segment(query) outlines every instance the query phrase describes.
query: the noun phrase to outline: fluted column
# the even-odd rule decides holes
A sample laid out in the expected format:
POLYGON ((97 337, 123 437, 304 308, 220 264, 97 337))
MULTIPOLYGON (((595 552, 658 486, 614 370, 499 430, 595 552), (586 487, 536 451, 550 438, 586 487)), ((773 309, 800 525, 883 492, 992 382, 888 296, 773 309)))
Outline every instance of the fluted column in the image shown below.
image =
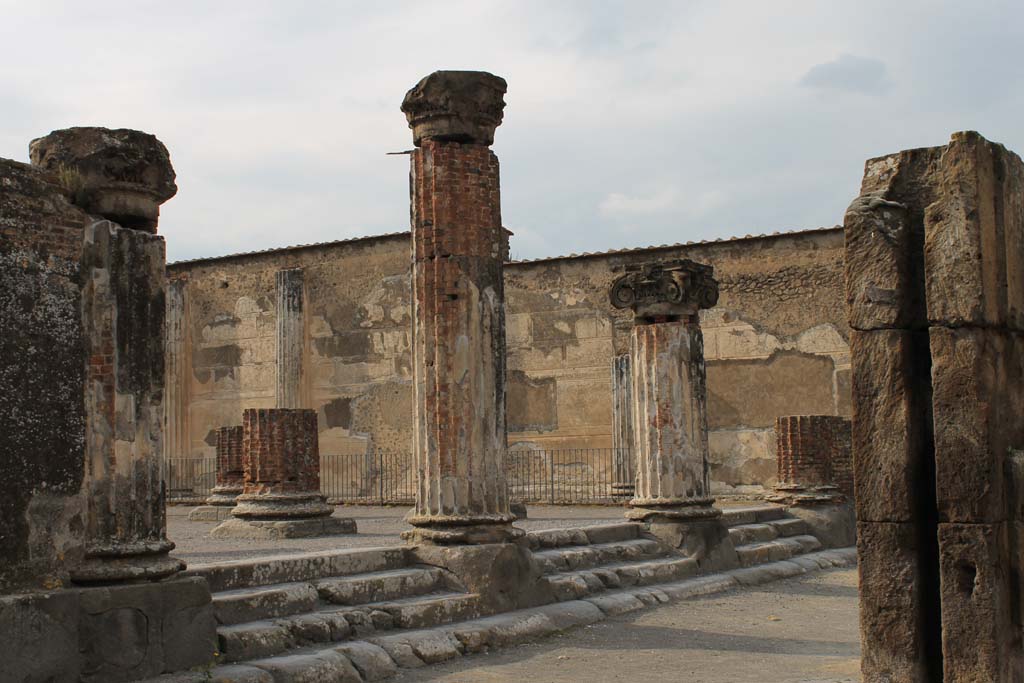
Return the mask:
POLYGON ((626 272, 613 283, 609 298, 615 308, 630 308, 634 314, 630 359, 633 394, 633 439, 636 462, 636 488, 627 517, 644 521, 695 520, 720 516, 710 493, 704 357, 698 310, 713 306, 718 300, 718 287, 711 268, 685 259, 625 267, 626 272))
POLYGON ((613 467, 613 475, 612 494, 617 497, 632 497, 635 490, 635 457, 633 451, 634 428, 633 417, 634 406, 633 393, 633 383, 630 354, 624 354, 613 357, 611 376, 613 419, 612 429, 613 467))
POLYGON ((502 265, 507 239, 501 223, 498 160, 488 148, 503 111, 504 80, 484 72, 435 72, 407 93, 402 107, 413 130, 416 147, 411 156, 411 211, 413 246, 414 370, 416 412, 414 452, 418 475, 417 504, 406 520, 416 528, 404 535, 412 542, 455 543, 501 542, 522 534, 513 528, 504 472, 507 433, 505 418, 505 333, 502 265))
POLYGON ((276 396, 278 408, 303 408, 303 370, 306 340, 304 314, 304 276, 302 268, 291 268, 278 271, 276 275, 276 306, 277 322, 276 369, 276 396))

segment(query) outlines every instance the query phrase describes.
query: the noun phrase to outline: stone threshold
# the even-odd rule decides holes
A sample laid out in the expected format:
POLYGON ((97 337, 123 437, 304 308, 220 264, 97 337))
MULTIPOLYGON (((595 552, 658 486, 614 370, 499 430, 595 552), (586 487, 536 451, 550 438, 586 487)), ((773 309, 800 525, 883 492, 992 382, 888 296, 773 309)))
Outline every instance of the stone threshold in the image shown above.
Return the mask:
POLYGON ((584 598, 424 629, 394 633, 319 647, 308 647, 273 657, 196 671, 182 672, 149 679, 149 683, 298 683, 302 681, 332 681, 359 683, 383 680, 395 675, 403 668, 416 668, 462 656, 534 641, 561 632, 648 607, 799 576, 813 571, 856 566, 856 548, 850 547, 814 552, 785 560, 662 584, 629 587, 584 598))

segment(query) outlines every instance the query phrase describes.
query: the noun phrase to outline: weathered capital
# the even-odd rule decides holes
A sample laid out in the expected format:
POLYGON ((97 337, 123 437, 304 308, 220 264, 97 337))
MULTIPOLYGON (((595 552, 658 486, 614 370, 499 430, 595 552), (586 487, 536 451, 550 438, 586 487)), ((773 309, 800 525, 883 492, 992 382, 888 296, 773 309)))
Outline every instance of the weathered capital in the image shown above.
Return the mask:
POLYGON ((718 283, 713 277, 713 268, 684 258, 665 261, 623 266, 615 270, 625 272, 614 281, 610 290, 610 299, 612 306, 619 309, 631 308, 637 318, 677 317, 694 314, 700 309, 711 308, 717 303, 719 296, 718 283))
POLYGON ((153 135, 131 129, 110 129, 98 127, 75 127, 55 131, 30 143, 30 157, 33 165, 57 174, 72 194, 72 201, 88 212, 115 222, 124 227, 150 232, 156 232, 160 205, 176 194, 175 174, 166 147, 153 135))
POLYGON ((503 97, 508 88, 505 80, 487 72, 471 71, 437 71, 424 78, 406 94, 401 107, 413 132, 414 144, 419 146, 424 139, 429 139, 485 145, 493 144, 495 128, 501 123, 505 104, 503 97))

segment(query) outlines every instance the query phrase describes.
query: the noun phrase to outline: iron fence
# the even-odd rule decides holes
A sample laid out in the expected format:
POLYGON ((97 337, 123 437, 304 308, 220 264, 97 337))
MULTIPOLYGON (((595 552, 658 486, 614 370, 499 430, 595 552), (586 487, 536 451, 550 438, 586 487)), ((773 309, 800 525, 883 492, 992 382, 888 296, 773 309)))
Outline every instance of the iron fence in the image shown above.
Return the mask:
MULTIPOLYGON (((547 449, 515 446, 509 449, 506 461, 506 476, 510 499, 527 503, 572 504, 619 504, 628 497, 629 487, 615 480, 616 462, 632 456, 628 450, 605 448, 547 449)), ((364 452, 343 454, 321 454, 321 491, 331 502, 376 505, 412 505, 415 501, 418 475, 410 452, 369 449, 364 452)), ((165 477, 169 500, 188 500, 207 496, 216 482, 216 458, 168 458, 165 477)))
POLYGON ((395 504, 412 505, 415 501, 417 477, 410 453, 371 449, 363 453, 351 454, 321 454, 321 492, 333 503, 354 503, 380 505, 395 504))
POLYGON ((216 482, 216 458, 211 456, 206 458, 171 458, 166 460, 166 467, 164 478, 168 499, 173 500, 204 498, 209 495, 216 482))

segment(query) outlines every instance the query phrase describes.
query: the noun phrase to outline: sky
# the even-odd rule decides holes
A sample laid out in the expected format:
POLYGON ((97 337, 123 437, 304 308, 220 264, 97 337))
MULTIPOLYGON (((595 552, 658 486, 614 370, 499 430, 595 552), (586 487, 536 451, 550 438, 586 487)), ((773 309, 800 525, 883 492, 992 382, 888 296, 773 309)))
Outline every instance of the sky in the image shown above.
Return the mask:
POLYGON ((1017 1, 697 2, 546 0, 376 2, 135 0, 75 2, 0 0, 0 156, 27 162, 29 140, 59 128, 80 125, 137 128, 154 134, 168 146, 177 175, 178 195, 162 207, 160 225, 171 261, 408 230, 408 157, 386 155, 412 147, 411 133, 399 108, 405 91, 435 69, 484 69, 507 79, 506 111, 493 148, 501 161, 503 222, 513 233, 512 257, 529 258, 837 225, 858 190, 864 159, 908 148, 944 144, 953 131, 972 129, 1021 153, 1024 147, 1024 3, 1017 1))

